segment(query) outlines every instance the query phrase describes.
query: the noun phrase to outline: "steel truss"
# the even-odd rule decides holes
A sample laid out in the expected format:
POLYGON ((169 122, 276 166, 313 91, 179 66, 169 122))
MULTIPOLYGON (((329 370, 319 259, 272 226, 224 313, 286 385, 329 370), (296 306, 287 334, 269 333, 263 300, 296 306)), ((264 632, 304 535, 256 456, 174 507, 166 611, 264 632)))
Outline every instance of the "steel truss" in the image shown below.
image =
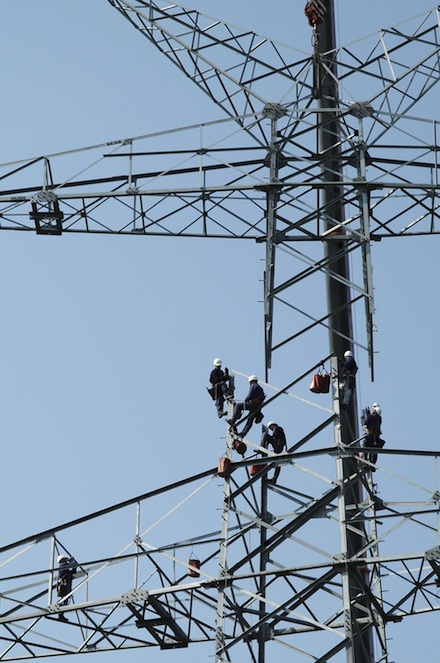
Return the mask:
POLYGON ((304 57, 293 49, 175 5, 162 9, 154 3, 108 0, 134 27, 168 57, 232 119, 122 140, 0 166, 0 228, 58 235, 65 233, 99 233, 246 239, 266 244, 265 316, 267 369, 272 365, 272 353, 314 328, 329 327, 334 310, 322 315, 323 307, 296 308, 305 281, 318 274, 341 280, 321 252, 322 242, 338 244, 341 255, 352 255, 358 270, 346 283, 353 296, 348 305, 366 309, 365 338, 344 340, 365 349, 373 366, 373 300, 370 243, 387 238, 439 233, 438 122, 409 114, 435 86, 440 77, 438 9, 381 32, 379 36, 318 56, 324 79, 334 77, 341 97, 328 100, 328 107, 316 104, 316 56, 304 57), (323 170, 332 171, 332 151, 319 152, 316 135, 336 118, 341 132, 337 138, 343 176, 334 172, 334 182, 322 176, 323 170), (294 334, 274 336, 274 305, 293 315, 294 334), (331 204, 322 195, 325 187, 335 189, 331 204), (343 204, 346 216, 342 221, 335 212, 343 204), (182 147, 175 149, 176 134, 182 147))
MULTIPOLYGON (((258 646, 263 645, 269 655, 276 655, 279 645, 298 655, 312 652, 317 662, 337 660, 350 645, 346 625, 347 601, 344 592, 344 577, 348 572, 360 582, 363 591, 353 600, 361 605, 366 597, 370 606, 349 638, 355 641, 372 627, 378 651, 376 660, 386 660, 386 625, 401 621, 404 617, 439 609, 437 594, 440 578, 438 453, 381 449, 375 474, 370 463, 361 459, 359 439, 350 444, 325 445, 340 417, 330 409, 311 403, 302 406, 312 411, 316 426, 301 438, 292 441, 286 453, 255 458, 262 448, 247 440, 248 454, 243 460, 232 450, 229 438, 226 457, 234 456, 229 471, 223 472, 223 464, 190 477, 0 548, 1 578, 0 659, 7 661, 67 654, 154 647, 165 650, 209 643, 211 655, 215 644, 216 661, 258 660, 258 646), (55 592, 56 558, 59 553, 74 554, 79 541, 82 553, 68 606, 61 606, 55 592), (341 538, 347 528, 358 533, 365 544, 354 554, 341 554, 341 538), (408 475, 398 476, 381 466, 382 454, 398 456, 408 475), (336 468, 349 456, 356 469, 352 476, 333 478, 336 468), (212 514, 224 494, 222 528, 212 528, 212 514), (276 464, 283 467, 277 485, 268 481, 276 464), (359 503, 352 500, 359 480, 365 495, 359 503), (341 522, 341 510, 351 515, 345 525, 341 522), (381 497, 375 476, 380 475, 381 497), (58 621, 60 612, 69 622, 58 621), (107 540, 111 531, 111 553, 107 540)), ((296 380, 270 398, 292 398, 296 380)))
MULTIPOLYGON (((267 371, 273 355, 307 335, 331 331, 347 346, 365 349, 373 369, 373 293, 371 259, 371 242, 389 238, 439 234, 438 122, 415 114, 439 80, 439 9, 381 32, 377 38, 306 56, 293 49, 173 4, 162 9, 154 2, 109 0, 110 4, 215 102, 228 118, 181 129, 125 139, 0 166, 0 229, 55 235, 75 233, 246 239, 266 246, 264 293, 267 371), (314 280, 323 278, 347 288, 348 300, 328 308, 303 296, 314 280), (333 326, 333 319, 358 307, 364 312, 365 332, 360 339, 333 326), (354 276, 343 276, 333 265, 351 257, 354 276), (289 323, 273 327, 281 308, 289 323)), ((255 458, 234 462, 231 474, 220 480, 216 468, 2 548, 2 567, 8 574, 0 578, 0 641, 4 660, 154 646, 166 649, 215 642, 216 661, 239 660, 264 661, 264 650, 280 645, 322 663, 348 653, 361 653, 366 637, 375 639, 378 661, 387 661, 386 625, 406 616, 439 609, 435 589, 439 580, 438 517, 438 484, 432 462, 437 454, 393 452, 410 461, 409 475, 420 462, 423 480, 408 482, 380 468, 382 489, 396 498, 382 501, 368 464, 360 458, 360 438, 339 413, 338 386, 334 379, 332 408, 285 455, 260 461, 263 469, 253 477, 248 471, 255 458), (61 608, 54 594, 55 556, 79 539, 89 542, 89 560, 83 560, 70 605, 61 608), (191 522, 189 503, 200 498, 214 506, 223 488, 222 527, 214 531, 210 522, 191 522), (268 484, 266 474, 277 463, 283 464, 280 486, 268 484), (201 563, 200 579, 188 579, 188 569, 195 574, 194 554, 201 563), (105 538, 110 527, 116 552, 109 556, 105 538), (167 524, 179 514, 169 541, 167 524), (70 619, 66 626, 56 619, 61 611, 70 619), (362 542, 354 551, 351 536, 362 542), (329 447, 329 431, 337 444, 329 447), (405 529, 408 537, 395 537, 405 529)), ((232 439, 228 437, 227 458, 231 457, 232 439)), ((293 383, 277 393, 285 397, 293 383)))

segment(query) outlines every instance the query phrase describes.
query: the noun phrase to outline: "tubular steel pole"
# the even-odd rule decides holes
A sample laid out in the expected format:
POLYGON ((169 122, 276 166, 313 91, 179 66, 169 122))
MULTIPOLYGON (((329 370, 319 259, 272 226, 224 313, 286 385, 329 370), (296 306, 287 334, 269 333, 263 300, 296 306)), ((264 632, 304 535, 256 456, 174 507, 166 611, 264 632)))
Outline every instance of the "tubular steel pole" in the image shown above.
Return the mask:
MULTIPOLYGON (((354 350, 349 339, 353 339, 350 299, 350 288, 345 284, 350 282, 348 255, 345 249, 347 242, 340 225, 334 237, 330 234, 334 225, 344 222, 344 211, 341 156, 336 63, 332 54, 336 46, 333 0, 325 0, 326 15, 322 23, 317 27, 315 47, 316 76, 314 92, 320 112, 318 116, 318 150, 321 160, 321 173, 323 182, 321 206, 326 210, 325 229, 329 234, 324 246, 328 260, 327 293, 330 328, 329 335, 330 351, 340 359, 347 349, 354 350), (330 272, 342 277, 342 281, 331 278, 330 272)), ((347 661, 355 663, 371 663, 373 659, 373 650, 371 638, 371 627, 361 632, 361 625, 372 608, 366 596, 365 585, 368 581, 368 575, 358 574, 351 564, 346 571, 349 605, 344 605, 344 612, 349 621, 346 626, 347 644, 347 661)), ((364 541, 362 532, 354 531, 347 526, 362 499, 362 487, 360 481, 344 483, 353 487, 344 494, 346 538, 346 555, 349 559, 362 549, 364 541)), ((346 410, 341 411, 340 429, 341 441, 346 444, 359 437, 356 398, 355 392, 346 410)), ((342 458, 342 474, 344 479, 358 472, 356 461, 350 458, 342 458)))

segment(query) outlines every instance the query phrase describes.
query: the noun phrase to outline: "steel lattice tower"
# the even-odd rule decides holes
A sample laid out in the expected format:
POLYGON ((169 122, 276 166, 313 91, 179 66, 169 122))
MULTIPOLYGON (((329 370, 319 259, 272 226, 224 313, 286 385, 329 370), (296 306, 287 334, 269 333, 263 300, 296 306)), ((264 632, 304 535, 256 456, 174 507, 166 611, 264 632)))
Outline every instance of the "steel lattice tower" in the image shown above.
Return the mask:
MULTIPOLYGON (((108 0, 110 4, 219 106, 227 119, 178 131, 187 147, 173 152, 162 145, 171 136, 156 134, 94 147, 99 158, 90 159, 90 149, 2 166, 1 229, 60 235, 67 233, 107 233, 247 240, 265 245, 264 304, 266 381, 275 356, 300 348, 304 335, 326 338, 333 377, 331 407, 322 407, 310 420, 310 431, 296 440, 282 456, 266 455, 257 474, 249 471, 255 461, 233 457, 233 436, 227 435, 227 457, 234 462, 222 478, 216 468, 0 548, 2 562, 10 571, 1 578, 0 654, 1 660, 157 646, 167 650, 211 643, 216 662, 248 659, 262 663, 281 643, 292 655, 311 657, 317 662, 344 660, 354 663, 388 661, 386 625, 413 614, 437 610, 436 589, 440 576, 438 536, 439 493, 433 452, 411 453, 411 463, 427 464, 430 473, 425 485, 400 486, 400 478, 392 477, 395 499, 384 504, 377 496, 371 465, 362 461, 356 402, 340 412, 337 358, 349 347, 366 353, 373 376, 373 295, 371 243, 395 237, 439 234, 437 124, 413 116, 418 102, 440 81, 439 10, 382 32, 372 45, 340 49, 335 45, 332 0, 325 0, 326 16, 316 29, 313 54, 298 60, 289 48, 176 5, 161 8, 155 2, 108 0), (75 602, 61 609, 54 595, 55 558, 70 531, 95 542, 74 589, 75 602), (220 482, 223 499, 221 526, 186 531, 192 500, 218 501, 220 482), (95 530, 107 527, 113 517, 120 523, 112 552, 96 544, 95 530), (295 478, 276 487, 267 483, 267 471, 281 463, 284 475, 295 478), (327 297, 312 303, 304 293, 316 281, 323 281, 327 297), (352 312, 363 311, 364 330, 360 338, 353 336, 352 312), (72 618, 61 642, 57 615, 61 610, 72 618), (404 549, 393 533, 403 526, 411 530, 404 549), (391 524, 378 535, 379 519, 391 524), (306 491, 299 476, 306 476, 312 486, 306 491), (412 509, 403 505, 410 489, 412 509), (173 521, 173 540, 164 524, 173 521), (150 165, 160 155, 160 170, 150 165)), ((282 386, 266 401, 293 396, 290 390, 316 370, 320 362, 282 386)))

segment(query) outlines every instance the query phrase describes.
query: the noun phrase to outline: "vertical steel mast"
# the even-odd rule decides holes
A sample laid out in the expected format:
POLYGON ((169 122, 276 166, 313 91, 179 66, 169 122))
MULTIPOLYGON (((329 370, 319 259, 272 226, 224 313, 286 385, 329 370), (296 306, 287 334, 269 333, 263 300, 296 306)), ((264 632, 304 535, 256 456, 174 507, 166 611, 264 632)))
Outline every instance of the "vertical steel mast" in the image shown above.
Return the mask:
MULTIPOLYGON (((350 296, 350 274, 348 258, 348 239, 343 229, 344 215, 344 199, 341 148, 340 114, 335 52, 336 44, 333 0, 325 0, 326 15, 322 21, 314 25, 314 47, 315 69, 314 94, 317 100, 318 110, 317 134, 318 152, 321 162, 321 175, 323 183, 320 205, 326 211, 325 222, 326 240, 324 244, 328 267, 326 280, 328 308, 330 313, 329 338, 330 352, 341 358, 347 349, 354 349, 350 340, 353 336, 350 296)), ((369 614, 369 606, 365 594, 368 572, 363 570, 363 575, 354 569, 347 568, 342 575, 345 595, 350 601, 344 607, 344 616, 347 639, 347 663, 368 663, 373 660, 373 655, 370 628, 362 631, 359 620, 369 614)), ((362 481, 351 482, 346 480, 358 472, 356 460, 352 456, 342 459, 342 480, 341 485, 346 493, 343 497, 345 542, 342 548, 342 555, 350 559, 363 548, 364 538, 361 532, 347 527, 362 500, 362 481)), ((346 410, 341 411, 340 425, 335 442, 346 444, 359 437, 356 398, 352 397, 346 410)))

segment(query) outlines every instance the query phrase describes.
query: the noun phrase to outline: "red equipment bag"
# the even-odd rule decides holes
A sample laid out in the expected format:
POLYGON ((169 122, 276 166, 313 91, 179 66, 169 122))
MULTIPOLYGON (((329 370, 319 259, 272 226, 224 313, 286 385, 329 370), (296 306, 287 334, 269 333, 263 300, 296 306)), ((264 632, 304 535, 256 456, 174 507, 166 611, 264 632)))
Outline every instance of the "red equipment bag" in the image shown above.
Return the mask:
POLYGON ((310 390, 314 393, 328 393, 330 389, 330 376, 325 369, 323 365, 317 373, 313 375, 310 385, 310 390))
POLYGON ((231 463, 230 459, 224 457, 219 459, 218 464, 218 470, 217 472, 218 476, 223 477, 229 477, 229 476, 231 472, 231 463))

